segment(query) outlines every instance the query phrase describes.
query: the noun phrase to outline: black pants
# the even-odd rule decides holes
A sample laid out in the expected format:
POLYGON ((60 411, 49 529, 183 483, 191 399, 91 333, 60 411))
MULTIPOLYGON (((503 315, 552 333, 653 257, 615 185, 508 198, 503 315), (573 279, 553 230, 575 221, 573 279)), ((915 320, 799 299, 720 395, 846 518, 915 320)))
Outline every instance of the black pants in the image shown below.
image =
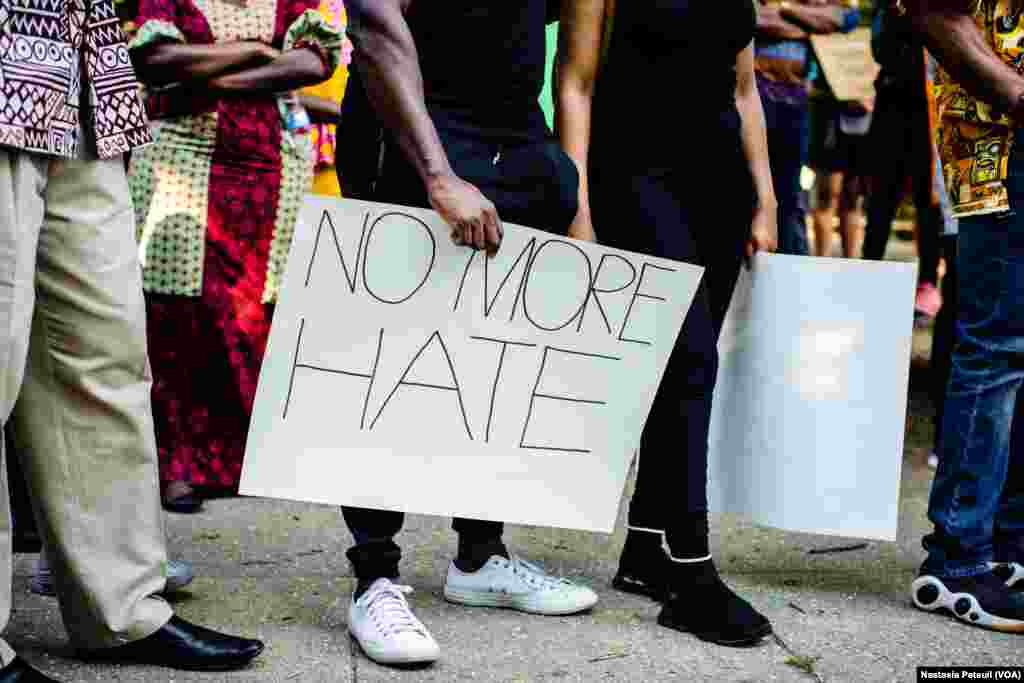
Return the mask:
POLYGON ((919 263, 919 281, 935 284, 938 280, 939 242, 943 226, 942 208, 932 204, 933 173, 927 103, 920 99, 883 92, 879 96, 868 138, 870 153, 871 188, 863 253, 865 259, 880 260, 884 257, 894 218, 905 193, 907 178, 911 181, 913 202, 917 212, 919 263))
MULTIPOLYGON (((531 136, 482 135, 455 131, 439 125, 439 133, 454 171, 461 178, 477 186, 495 205, 501 220, 564 235, 577 212, 579 176, 574 163, 544 131, 531 136)), ((397 578, 401 551, 392 538, 403 528, 404 516, 402 512, 343 507, 345 520, 355 539, 355 545, 347 552, 357 578, 366 580, 380 577, 397 578)), ((428 200, 422 181, 395 146, 388 145, 384 151, 384 162, 372 197, 375 201, 428 208, 428 200)), ((470 539, 489 540, 500 538, 503 532, 503 522, 455 518, 452 526, 457 533, 470 539)))
POLYGON ((590 196, 598 239, 604 245, 704 266, 706 270, 672 353, 643 432, 638 477, 628 516, 630 527, 664 531, 673 556, 684 558, 696 534, 706 534, 708 438, 713 394, 718 368, 717 340, 741 266, 744 246, 750 234, 753 191, 743 170, 715 177, 734 194, 726 201, 706 201, 695 193, 689 169, 650 173, 631 178, 597 169, 592 171, 590 196))

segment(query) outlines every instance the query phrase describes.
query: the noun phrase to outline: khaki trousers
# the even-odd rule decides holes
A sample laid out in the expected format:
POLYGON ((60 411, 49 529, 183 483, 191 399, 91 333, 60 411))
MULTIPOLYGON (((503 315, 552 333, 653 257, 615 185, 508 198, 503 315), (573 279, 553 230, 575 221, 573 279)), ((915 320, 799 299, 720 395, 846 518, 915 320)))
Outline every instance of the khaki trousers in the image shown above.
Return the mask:
MULTIPOLYGON (((165 585, 166 554, 150 396, 151 379, 146 352, 145 314, 129 190, 121 160, 57 160, 0 147, 0 426, 13 416, 25 476, 54 576, 63 616, 73 646, 88 649, 115 647, 148 636, 169 621, 173 610, 156 595, 165 585)), ((11 604, 11 525, 6 475, 0 438, 0 631, 8 624, 11 604)), ((0 658, 9 663, 12 650, 0 639, 0 658)))

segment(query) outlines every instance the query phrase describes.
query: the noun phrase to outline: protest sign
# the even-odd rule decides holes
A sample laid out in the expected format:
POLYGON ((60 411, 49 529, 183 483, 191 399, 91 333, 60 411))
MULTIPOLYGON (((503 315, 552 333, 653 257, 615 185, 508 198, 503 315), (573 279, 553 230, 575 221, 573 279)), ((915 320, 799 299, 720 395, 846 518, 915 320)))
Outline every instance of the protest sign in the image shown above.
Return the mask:
POLYGON ((753 271, 742 273, 719 343, 721 358, 710 437, 709 496, 714 510, 741 514, 760 524, 795 531, 886 540, 896 539, 912 331, 915 267, 909 264, 759 254, 753 271))
POLYGON ((812 35, 810 39, 826 80, 837 100, 844 101, 861 102, 874 99, 875 95, 874 83, 880 71, 880 67, 874 59, 871 50, 871 32, 869 28, 859 28, 848 34, 839 33, 820 35, 812 35))
POLYGON ((434 212, 348 200, 308 198, 300 215, 258 389, 241 482, 242 494, 607 532, 612 531, 632 456, 668 358, 703 273, 695 266, 629 253, 506 224, 503 246, 495 259, 451 243, 448 228, 434 212))

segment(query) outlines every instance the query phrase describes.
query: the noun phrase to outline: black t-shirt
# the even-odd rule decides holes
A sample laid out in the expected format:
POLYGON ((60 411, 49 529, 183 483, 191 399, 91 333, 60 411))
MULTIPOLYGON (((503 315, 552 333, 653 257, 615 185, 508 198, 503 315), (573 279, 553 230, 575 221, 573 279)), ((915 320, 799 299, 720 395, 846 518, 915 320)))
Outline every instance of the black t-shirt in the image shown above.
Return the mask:
POLYGON ((412 2, 407 18, 418 51, 427 103, 436 124, 443 127, 469 128, 499 134, 546 130, 538 99, 544 83, 546 59, 545 28, 550 0, 443 0, 439 2, 412 2))
POLYGON ((740 145, 740 118, 735 106, 736 56, 752 41, 756 25, 756 11, 751 0, 620 0, 617 4, 610 48, 597 85, 594 118, 593 145, 598 155, 607 152, 659 164, 695 163, 704 166, 715 159, 699 158, 727 153, 731 158, 740 145))

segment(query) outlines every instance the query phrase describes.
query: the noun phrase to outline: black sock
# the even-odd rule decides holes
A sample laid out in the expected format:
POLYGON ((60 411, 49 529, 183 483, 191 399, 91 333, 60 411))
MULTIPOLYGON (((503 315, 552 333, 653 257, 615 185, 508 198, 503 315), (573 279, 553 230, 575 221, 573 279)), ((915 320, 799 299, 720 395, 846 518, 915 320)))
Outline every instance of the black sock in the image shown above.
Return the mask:
POLYGON ((457 557, 454 561, 455 566, 464 573, 473 573, 480 570, 491 557, 495 555, 509 559, 509 554, 505 545, 500 537, 483 538, 475 537, 470 537, 460 533, 457 557))

